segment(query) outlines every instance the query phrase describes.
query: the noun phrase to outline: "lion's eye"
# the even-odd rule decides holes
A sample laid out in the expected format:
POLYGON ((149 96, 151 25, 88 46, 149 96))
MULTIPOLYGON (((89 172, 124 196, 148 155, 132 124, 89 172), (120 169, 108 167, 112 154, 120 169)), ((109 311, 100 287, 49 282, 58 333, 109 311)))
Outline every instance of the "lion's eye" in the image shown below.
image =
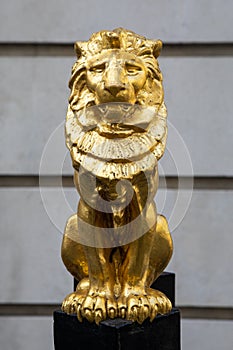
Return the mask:
POLYGON ((102 65, 97 65, 92 67, 88 70, 90 70, 90 72, 98 73, 102 73, 105 69, 105 64, 100 64, 102 65))
POLYGON ((134 75, 132 74, 136 74, 142 71, 142 68, 139 66, 131 64, 126 64, 126 67, 127 73, 134 75))

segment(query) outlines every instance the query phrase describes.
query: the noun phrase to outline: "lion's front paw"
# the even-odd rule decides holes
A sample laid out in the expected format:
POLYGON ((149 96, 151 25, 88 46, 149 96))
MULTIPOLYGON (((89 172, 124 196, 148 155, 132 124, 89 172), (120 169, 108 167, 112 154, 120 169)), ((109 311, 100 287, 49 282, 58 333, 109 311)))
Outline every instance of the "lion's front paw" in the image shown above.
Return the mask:
POLYGON ((149 301, 145 295, 138 295, 130 294, 129 296, 125 297, 124 296, 119 298, 118 303, 118 311, 119 315, 121 318, 125 318, 134 322, 136 321, 141 324, 144 320, 150 316, 150 305, 149 301))
POLYGON ((172 308, 172 306, 171 302, 166 296, 166 295, 161 292, 157 290, 151 289, 153 288, 148 288, 147 291, 147 297, 150 303, 151 308, 150 317, 150 321, 153 321, 157 314, 162 314, 162 315, 170 312, 172 308))
POLYGON ((132 292, 127 296, 123 295, 119 298, 118 303, 118 313, 119 317, 128 319, 134 322, 138 322, 140 324, 144 322, 148 317, 152 323, 152 320, 159 314, 165 314, 171 311, 172 306, 170 301, 162 292, 155 290, 149 288, 146 293, 138 294, 132 292))

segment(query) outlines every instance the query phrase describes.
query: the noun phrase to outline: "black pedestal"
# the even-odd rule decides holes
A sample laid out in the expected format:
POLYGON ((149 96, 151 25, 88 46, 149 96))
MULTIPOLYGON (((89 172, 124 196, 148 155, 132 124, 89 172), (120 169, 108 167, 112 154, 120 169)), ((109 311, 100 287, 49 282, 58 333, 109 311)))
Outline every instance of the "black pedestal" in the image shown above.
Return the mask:
POLYGON ((99 326, 88 323, 85 319, 81 324, 77 319, 76 315, 68 315, 60 311, 54 311, 54 338, 55 350, 85 350, 89 349, 102 350, 135 350, 139 349, 148 350, 180 350, 180 314, 178 310, 174 308, 169 315, 158 315, 153 322, 146 320, 142 325, 121 319, 109 320, 103 321, 99 326))
MULTIPOLYGON (((101 350, 135 350, 139 349, 148 350, 180 350, 180 314, 178 309, 174 308, 168 315, 158 315, 152 323, 147 319, 142 325, 121 319, 107 320, 101 322, 99 326, 93 323, 92 324, 85 320, 81 324, 77 319, 76 315, 68 315, 60 311, 54 311, 54 338, 55 350, 84 350, 88 349, 101 350)), ((152 288, 157 289, 165 293, 175 307, 175 274, 165 272, 160 276, 152 286, 152 288)))
POLYGON ((175 274, 173 273, 167 272, 163 272, 151 286, 151 288, 156 289, 164 293, 169 299, 174 307, 175 305, 175 274))

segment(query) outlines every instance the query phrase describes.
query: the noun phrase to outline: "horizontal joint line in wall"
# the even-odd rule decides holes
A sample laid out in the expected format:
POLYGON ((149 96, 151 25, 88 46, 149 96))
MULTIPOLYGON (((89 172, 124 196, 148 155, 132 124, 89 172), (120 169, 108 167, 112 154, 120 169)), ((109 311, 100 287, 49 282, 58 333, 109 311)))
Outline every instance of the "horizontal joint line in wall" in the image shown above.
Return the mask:
MULTIPOLYGON (((75 56, 73 45, 73 43, 44 43, 22 42, 0 42, 0 56, 43 56, 48 56, 46 57, 55 56, 75 56)), ((205 43, 171 43, 165 42, 162 53, 163 56, 185 56, 198 56, 196 57, 209 56, 211 57, 216 56, 233 56, 233 43, 229 42, 205 43)))
MULTIPOLYGON (((215 176, 197 176, 193 177, 187 176, 179 176, 181 177, 173 176, 161 176, 160 179, 159 189, 186 189, 190 190, 193 184, 194 190, 233 190, 233 177, 215 176)), ((37 175, 0 175, 0 187, 19 187, 61 187, 74 187, 73 179, 73 175, 62 175, 64 176, 56 175, 45 175, 41 176, 37 175)))
MULTIPOLYGON (((0 304, 0 317, 6 316, 10 317, 15 316, 51 316, 55 310, 60 309, 60 304, 0 304)), ((228 307, 194 307, 178 306, 181 312, 182 319, 196 319, 219 320, 233 320, 233 307, 226 308, 228 307)))

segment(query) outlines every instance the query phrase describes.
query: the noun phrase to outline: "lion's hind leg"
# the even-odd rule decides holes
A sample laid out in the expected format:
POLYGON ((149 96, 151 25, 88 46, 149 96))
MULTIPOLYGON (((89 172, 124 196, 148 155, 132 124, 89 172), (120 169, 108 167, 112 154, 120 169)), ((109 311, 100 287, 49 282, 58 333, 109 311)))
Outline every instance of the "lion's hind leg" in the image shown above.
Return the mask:
POLYGON ((152 248, 150 254, 149 264, 147 272, 146 286, 148 287, 157 279, 167 266, 171 258, 173 250, 173 244, 171 236, 166 218, 162 215, 157 215, 157 219, 156 226, 153 238, 152 248))
POLYGON ((64 298, 62 305, 62 310, 68 314, 77 314, 79 321, 82 321, 81 307, 86 296, 89 290, 89 286, 90 284, 88 276, 88 265, 85 252, 83 246, 78 242, 77 233, 77 214, 73 214, 68 220, 66 225, 65 232, 63 237, 62 250, 62 259, 68 271, 80 282, 77 286, 76 291, 71 293, 64 298))
POLYGON ((150 320, 153 320, 157 314, 165 314, 171 311, 172 305, 170 301, 165 294, 157 290, 148 287, 155 281, 164 270, 168 264, 171 258, 173 250, 173 245, 171 236, 169 230, 167 221, 165 217, 161 215, 157 215, 157 220, 154 237, 153 243, 151 251, 148 272, 146 283, 146 289, 147 297, 149 301, 150 305, 150 320))

